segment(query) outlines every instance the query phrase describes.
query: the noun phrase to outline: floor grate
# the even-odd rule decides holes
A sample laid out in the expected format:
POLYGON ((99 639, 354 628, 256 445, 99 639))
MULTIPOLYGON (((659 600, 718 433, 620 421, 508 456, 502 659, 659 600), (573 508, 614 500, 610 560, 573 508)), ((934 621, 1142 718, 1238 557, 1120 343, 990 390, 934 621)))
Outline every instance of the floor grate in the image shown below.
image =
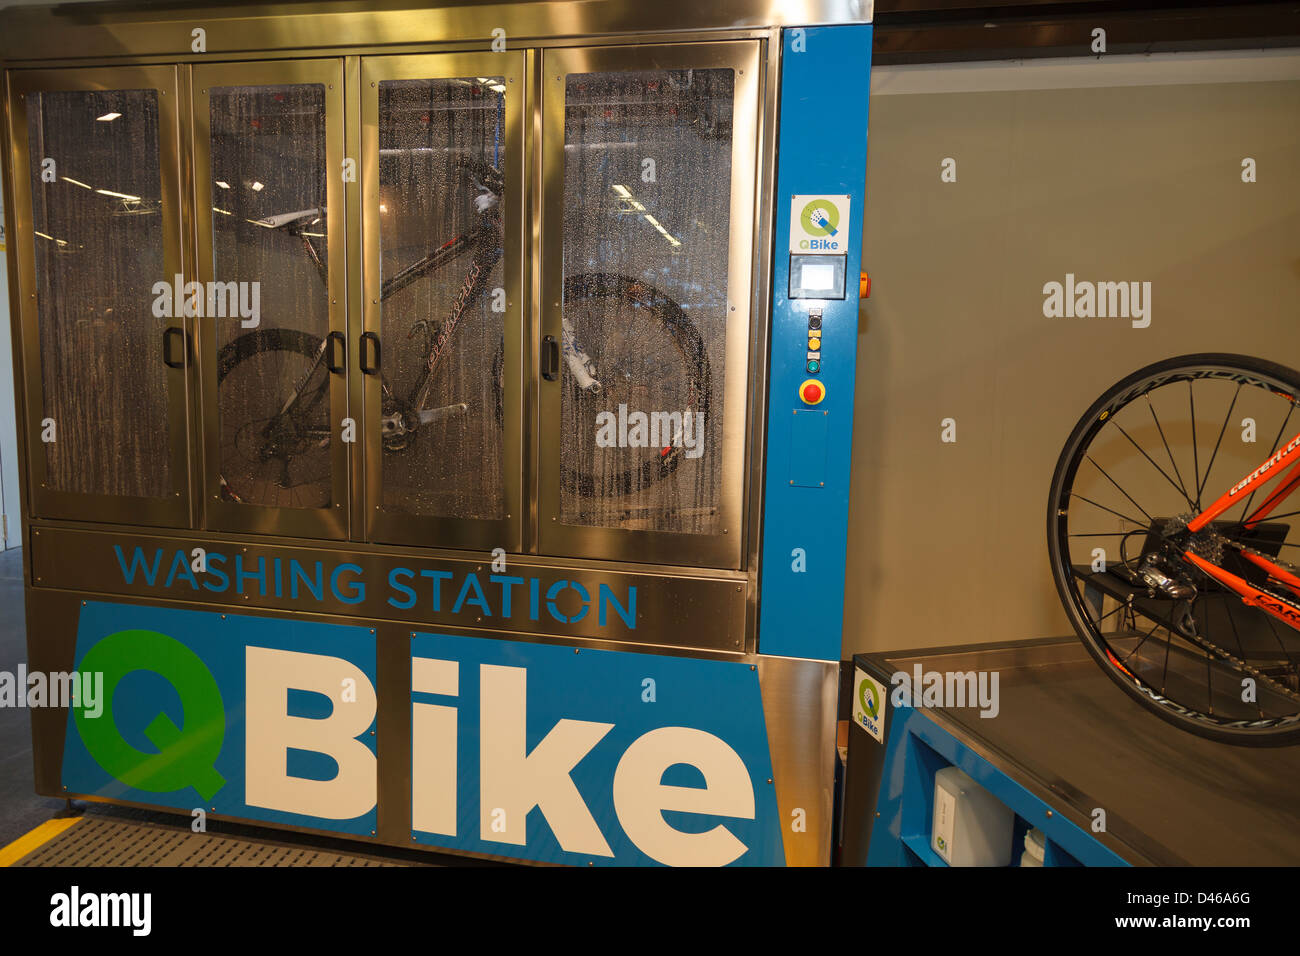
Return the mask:
POLYGON ((153 824, 145 824, 87 815, 78 823, 12 865, 26 867, 58 866, 63 867, 232 867, 255 866, 299 867, 357 867, 418 865, 375 857, 340 853, 301 846, 283 845, 153 824))

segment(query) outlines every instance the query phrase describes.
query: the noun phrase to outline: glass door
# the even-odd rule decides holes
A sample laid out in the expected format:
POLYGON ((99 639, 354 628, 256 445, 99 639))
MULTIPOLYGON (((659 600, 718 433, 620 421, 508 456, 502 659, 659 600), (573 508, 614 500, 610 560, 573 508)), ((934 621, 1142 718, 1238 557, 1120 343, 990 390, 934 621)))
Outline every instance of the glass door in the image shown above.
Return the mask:
POLYGON ((348 419, 344 186, 357 178, 355 163, 343 157, 343 65, 341 59, 202 65, 194 68, 196 213, 201 307, 206 527, 299 536, 343 538, 347 535, 348 443, 359 439, 359 424, 348 419))
POLYGON ((524 53, 510 52, 364 58, 362 65, 362 119, 365 328, 359 354, 364 381, 367 537, 374 541, 437 547, 520 550, 522 525, 523 169, 524 53))
POLYGON ((11 72, 11 135, 14 182, 18 299, 20 304, 31 508, 34 516, 182 527, 190 525, 187 410, 187 379, 190 363, 189 322, 178 307, 174 285, 182 281, 177 84, 174 66, 11 72))
POLYGON ((758 42, 549 50, 544 57, 542 259, 542 336, 539 346, 539 540, 542 552, 683 565, 740 568, 743 452, 748 368, 755 180, 758 148, 758 42))

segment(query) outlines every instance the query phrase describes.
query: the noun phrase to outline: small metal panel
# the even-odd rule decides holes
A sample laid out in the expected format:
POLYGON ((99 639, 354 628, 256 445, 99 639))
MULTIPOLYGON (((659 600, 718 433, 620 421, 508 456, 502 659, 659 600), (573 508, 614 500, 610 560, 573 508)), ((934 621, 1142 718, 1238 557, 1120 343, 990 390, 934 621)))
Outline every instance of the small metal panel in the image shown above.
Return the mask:
MULTIPOLYGON (((384 334, 382 290, 386 276, 381 257, 384 221, 408 212, 404 205, 421 197, 380 192, 381 136, 380 95, 385 83, 399 81, 452 81, 500 76, 505 87, 499 164, 505 181, 502 215, 504 303, 504 335, 500 360, 503 383, 501 441, 504 516, 471 518, 408 512, 385 507, 385 479, 400 455, 408 457, 420 449, 387 450, 379 428, 387 383, 383 366, 378 375, 363 375, 357 361, 352 361, 352 374, 363 385, 365 414, 364 441, 366 463, 365 540, 378 542, 489 550, 499 547, 513 553, 522 550, 525 512, 523 501, 523 357, 528 339, 525 320, 524 255, 524 203, 529 188, 525 178, 524 138, 525 100, 528 92, 524 52, 458 53, 423 56, 362 57, 361 62, 361 145, 365 331, 379 336, 387 356, 411 345, 401 336, 384 334)), ((464 283, 472 256, 465 255, 416 281, 445 289, 447 301, 464 283)), ((467 309, 444 351, 470 347, 477 317, 467 309)), ((454 424, 445 428, 433 423, 416 432, 413 442, 430 444, 454 432, 454 424)), ((428 235, 426 253, 431 253, 454 235, 428 235)), ((447 315, 422 316, 437 328, 447 315)), ((447 456, 462 458, 460 445, 447 447, 447 456)), ((495 374, 496 359, 488 352, 486 366, 495 374)), ((478 414, 471 394, 469 414, 478 414)), ((442 356, 441 367, 445 372, 449 356, 442 356)), ((492 289, 480 293, 490 300, 492 289)))
POLYGON ((853 408, 858 331, 858 286, 852 279, 860 270, 872 26, 843 26, 808 29, 798 38, 805 52, 793 52, 794 35, 787 30, 784 39, 781 127, 774 244, 780 251, 774 267, 761 594, 758 644, 760 653, 838 661, 841 653, 853 408), (848 296, 843 300, 788 299, 790 257, 784 253, 792 226, 791 197, 837 197, 850 196, 847 247, 848 296), (810 407, 801 397, 800 385, 807 379, 810 329, 820 332, 819 401, 815 408, 829 413, 824 486, 807 487, 791 481, 794 456, 799 454, 791 424, 793 412, 810 407))
MULTIPOLYGON (((829 411, 817 409, 795 409, 792 416, 791 427, 790 485, 801 487, 816 488, 824 487, 826 478, 827 447, 829 411)), ((817 517, 815 511, 809 517, 817 517)))
MULTIPOLYGON (((164 335, 174 332, 175 365, 165 369, 166 408, 164 422, 141 423, 151 430, 165 424, 169 488, 157 496, 109 495, 55 489, 47 474, 47 450, 44 444, 45 385, 61 385, 44 381, 35 243, 69 241, 60 237, 47 238, 36 233, 29 157, 28 104, 41 93, 156 91, 160 204, 153 212, 138 202, 137 214, 158 217, 163 274, 139 277, 147 286, 155 281, 170 284, 182 271, 182 202, 177 68, 169 66, 149 66, 10 72, 8 168, 12 177, 12 263, 16 263, 11 300, 19 305, 13 317, 24 391, 19 397, 19 415, 27 439, 28 511, 33 516, 184 527, 190 524, 188 385, 192 372, 192 353, 178 344, 188 325, 184 317, 158 318, 156 338, 152 335, 130 344, 146 358, 154 356, 161 365, 164 335)), ((66 365, 103 361, 89 333, 79 343, 74 334, 78 329, 103 327, 109 336, 119 327, 111 309, 91 316, 88 302, 86 315, 65 323, 59 342, 46 343, 66 365)), ((65 174, 76 156, 55 156, 59 178, 53 186, 104 192, 105 201, 115 201, 114 183, 87 183, 65 174)), ((147 296, 134 302, 110 301, 128 316, 147 315, 154 305, 147 296)), ((94 421, 54 422, 66 436, 71 430, 94 431, 94 421)), ((92 413, 113 414, 109 408, 100 407, 92 413)))
POLYGON ((84 57, 110 57, 130 54, 195 58, 193 29, 205 29, 205 56, 251 50, 304 50, 345 45, 380 47, 415 42, 475 41, 487 45, 495 28, 507 29, 512 48, 525 39, 793 25, 870 22, 873 0, 679 0, 650 4, 616 0, 531 0, 527 2, 466 4, 449 2, 403 8, 397 3, 361 9, 346 1, 265 7, 252 4, 178 10, 157 9, 118 11, 77 4, 5 11, 0 55, 13 60, 66 58, 71 50, 84 57))
POLYGON ((757 664, 783 836, 787 866, 829 866, 831 861, 835 768, 836 721, 838 711, 839 663, 761 656, 757 664))
MULTIPOLYGON (((539 552, 547 554, 600 554, 616 559, 737 569, 742 567, 746 407, 750 342, 755 191, 759 152, 760 43, 754 40, 665 46, 601 47, 547 50, 542 53, 542 183, 540 241, 540 304, 544 362, 546 340, 553 342, 558 368, 539 382, 538 500, 539 552), (566 86, 570 75, 648 71, 680 71, 731 70, 733 86, 728 234, 715 240, 726 243, 727 283, 722 347, 711 358, 725 384, 714 392, 710 417, 722 420, 721 439, 712 453, 721 457, 719 493, 709 533, 649 530, 636 526, 646 520, 631 511, 622 526, 568 523, 561 504, 565 486, 561 448, 565 439, 564 400, 573 366, 566 354, 565 306, 566 282, 594 267, 565 261, 566 224, 597 211, 566 209, 566 86)), ((639 277, 612 276, 604 271, 583 295, 603 301, 625 294, 648 308, 661 293, 639 277)), ((642 479, 632 469, 609 486, 639 487, 642 479)), ((619 407, 619 445, 630 431, 619 407)), ((639 160, 631 186, 641 183, 645 160, 639 160)), ((635 197, 622 194, 607 196, 608 203, 622 198, 636 208, 635 197)), ((665 360, 678 360, 671 344, 665 346, 665 360)), ((646 213, 645 222, 664 233, 664 227, 646 213)), ((611 128, 612 149, 624 138, 611 128)), ((678 342, 677 348, 688 362, 693 354, 678 342)), ((668 409, 630 409, 658 414, 668 409)), ((672 482, 673 473, 657 480, 672 482)), ((602 261, 596 269, 611 269, 602 261)))
POLYGON ((18 867, 314 867, 418 866, 424 864, 339 853, 308 847, 249 840, 212 833, 195 833, 188 829, 139 823, 108 817, 87 815, 68 829, 13 864, 18 867))
POLYGON ((32 532, 33 582, 37 590, 52 586, 96 593, 142 596, 169 601, 194 601, 245 608, 270 608, 426 624, 501 629, 512 632, 622 643, 740 653, 743 649, 745 585, 743 576, 686 572, 657 574, 588 564, 584 568, 510 556, 507 571, 494 572, 490 554, 478 560, 450 553, 435 557, 390 549, 346 551, 192 538, 185 539, 42 528, 32 532), (195 548, 203 548, 207 572, 191 571, 195 548))
MULTIPOLYGON (((345 192, 357 189, 355 173, 345 182, 343 147, 343 61, 337 59, 203 65, 193 70, 195 193, 198 281, 233 281, 227 276, 214 276, 214 225, 223 191, 213 179, 211 91, 222 88, 318 86, 323 93, 324 163, 327 285, 329 334, 347 336, 347 265, 345 192)), ((233 436, 223 436, 218 368, 224 359, 216 324, 238 319, 208 317, 198 320, 204 447, 204 527, 223 530, 337 539, 347 536, 349 499, 348 443, 343 440, 344 419, 348 417, 347 364, 339 372, 317 371, 327 380, 329 442, 327 458, 329 495, 323 506, 295 507, 292 487, 277 495, 278 505, 231 500, 229 487, 222 477, 223 441, 228 453, 232 442, 246 442, 254 435, 252 422, 233 436)), ((267 315, 259 328, 252 328, 226 346, 239 352, 238 342, 253 343, 258 336, 289 325, 295 341, 302 340, 304 350, 321 342, 324 336, 293 329, 290 317, 267 315)), ((251 349, 250 360, 284 361, 302 351, 265 342, 268 348, 251 349)), ((260 282, 295 281, 291 274, 258 276, 260 282)), ((347 353, 355 354, 353 343, 348 342, 347 353)), ((311 361, 305 351, 298 357, 311 361)), ((290 483, 302 477, 293 473, 290 483)))

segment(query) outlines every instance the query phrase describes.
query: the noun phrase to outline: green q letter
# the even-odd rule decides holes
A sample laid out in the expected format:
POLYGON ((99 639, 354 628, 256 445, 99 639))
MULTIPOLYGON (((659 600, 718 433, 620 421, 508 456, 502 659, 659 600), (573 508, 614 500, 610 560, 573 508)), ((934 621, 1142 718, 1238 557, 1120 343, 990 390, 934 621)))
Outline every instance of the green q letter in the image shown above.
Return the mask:
POLYGON ((800 218, 802 227, 806 234, 817 236, 833 236, 837 234, 839 223, 839 212, 835 205, 821 200, 813 200, 806 204, 801 213, 800 218))
POLYGON ((73 707, 78 733, 94 760, 113 777, 134 789, 157 793, 178 791, 190 785, 207 801, 224 786, 225 780, 214 767, 225 737, 224 706, 216 680, 202 660, 184 644, 162 633, 144 630, 126 630, 105 637, 87 652, 79 668, 84 673, 103 672, 105 687, 104 714, 97 719, 86 716, 84 708, 73 707), (144 730, 146 738, 159 749, 157 754, 140 751, 127 742, 116 727, 113 705, 117 685, 127 675, 140 669, 157 673, 172 684, 182 700, 184 731, 161 711, 144 730))
POLYGON ((874 720, 878 715, 878 704, 874 688, 868 680, 862 680, 859 687, 860 703, 865 713, 874 720))

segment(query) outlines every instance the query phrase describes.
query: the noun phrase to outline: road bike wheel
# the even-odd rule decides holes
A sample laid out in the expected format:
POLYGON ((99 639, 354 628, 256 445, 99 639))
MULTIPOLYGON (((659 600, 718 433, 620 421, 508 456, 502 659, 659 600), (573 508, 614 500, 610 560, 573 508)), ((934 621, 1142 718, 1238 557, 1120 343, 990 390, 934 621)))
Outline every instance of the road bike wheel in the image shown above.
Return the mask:
MULTIPOLYGON (((707 429, 710 423, 711 373, 703 336, 677 303, 643 280, 610 273, 591 273, 567 277, 564 286, 565 314, 571 321, 577 346, 592 359, 602 386, 598 394, 582 391, 575 384, 563 359, 562 372, 572 389, 574 422, 593 423, 598 410, 612 411, 622 402, 632 409, 702 414, 707 429)), ((686 453, 682 446, 643 449, 643 457, 627 467, 596 471, 561 463, 561 486, 585 498, 614 498, 628 495, 665 478, 679 468, 686 453)))
POLYGON ((217 353, 218 400, 221 408, 219 462, 222 498, 269 507, 316 508, 328 506, 331 493, 329 410, 329 373, 322 356, 322 339, 305 332, 289 329, 258 329, 232 340, 217 353), (288 411, 284 410, 296 388, 299 396, 288 411))
POLYGON ((1254 607, 1176 555, 1187 549, 1299 605, 1300 596, 1240 556, 1243 546, 1286 566, 1300 562, 1300 492, 1252 527, 1244 521, 1286 481, 1270 483, 1197 534, 1187 531, 1186 524, 1300 431, 1300 373, 1269 361, 1231 354, 1195 354, 1156 363, 1130 375, 1105 392, 1078 422, 1064 447, 1052 480, 1046 525, 1052 573, 1068 618, 1091 656, 1129 696, 1167 722, 1205 738, 1249 747, 1300 744, 1300 631, 1254 607))

